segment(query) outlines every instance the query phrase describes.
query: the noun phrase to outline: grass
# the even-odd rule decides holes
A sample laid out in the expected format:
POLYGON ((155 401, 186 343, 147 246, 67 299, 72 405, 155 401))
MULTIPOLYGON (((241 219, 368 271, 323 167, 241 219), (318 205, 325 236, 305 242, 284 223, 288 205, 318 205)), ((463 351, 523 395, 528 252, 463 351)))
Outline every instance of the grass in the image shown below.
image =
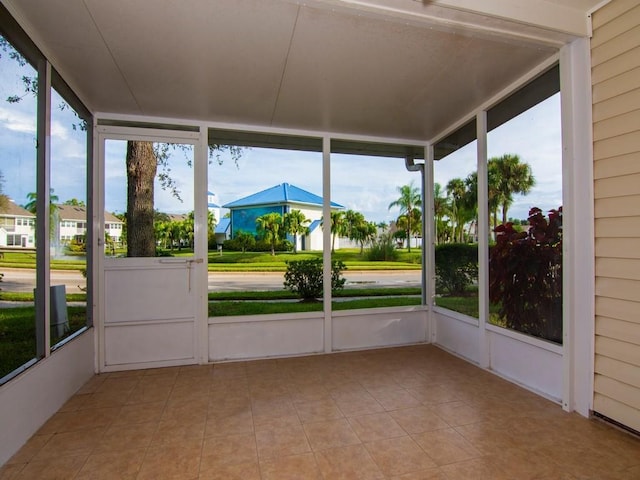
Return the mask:
MULTIPOLYGON (((34 296, 33 292, 18 292, 0 291, 0 301, 30 302, 34 302, 34 296)), ((86 293, 67 293, 66 298, 67 302, 79 302, 86 301, 86 293)))
MULTIPOLYGON (((0 378, 6 375, 36 357, 36 340, 34 308, 30 307, 24 307, 0 309, 0 378)), ((65 337, 83 327, 86 323, 86 307, 68 307, 68 311, 70 332, 65 336, 51 339, 51 344, 54 345, 65 337)))
MULTIPOLYGON (((274 257, 268 252, 238 252, 224 251, 221 256, 217 251, 210 251, 208 255, 208 270, 212 272, 285 272, 287 261, 317 258, 322 258, 323 254, 321 251, 293 253, 289 252, 277 252, 274 257)), ((421 266, 421 251, 415 249, 410 253, 405 250, 399 250, 399 257, 397 262, 378 262, 368 261, 364 255, 360 253, 359 249, 340 249, 332 254, 332 258, 343 261, 348 269, 360 271, 399 270, 419 270, 421 266)), ((4 258, 0 258, 0 268, 35 268, 36 262, 35 252, 4 252, 4 258)), ((81 270, 86 268, 86 262, 84 256, 77 259, 51 260, 51 268, 55 270, 81 270)), ((193 251, 189 250, 167 252, 176 258, 193 256, 193 251)))
MULTIPOLYGON (((36 264, 36 257, 35 252, 4 252, 3 258, 0 258, 0 267, 11 268, 35 268, 36 264)), ((86 260, 84 256, 80 256, 72 260, 68 259, 61 260, 51 259, 51 269, 58 270, 81 270, 86 268, 86 260)))

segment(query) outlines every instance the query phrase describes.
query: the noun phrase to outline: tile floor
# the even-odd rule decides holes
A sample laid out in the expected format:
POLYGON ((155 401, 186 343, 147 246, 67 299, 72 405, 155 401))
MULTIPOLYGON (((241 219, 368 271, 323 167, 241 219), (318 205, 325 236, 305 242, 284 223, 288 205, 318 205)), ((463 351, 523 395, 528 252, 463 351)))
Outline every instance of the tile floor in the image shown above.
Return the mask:
POLYGON ((563 412, 560 407, 431 346, 410 347, 298 358, 123 372, 95 376, 50 419, 0 471, 0 479, 242 479, 383 479, 502 480, 640 479, 640 440, 602 423, 563 412))

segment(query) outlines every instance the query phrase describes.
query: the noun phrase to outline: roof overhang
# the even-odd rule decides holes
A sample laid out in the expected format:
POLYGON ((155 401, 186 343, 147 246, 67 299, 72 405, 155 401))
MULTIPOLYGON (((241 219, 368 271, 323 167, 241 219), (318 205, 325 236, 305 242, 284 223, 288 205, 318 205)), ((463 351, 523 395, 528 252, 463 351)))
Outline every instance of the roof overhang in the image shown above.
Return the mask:
MULTIPOLYGON (((415 158, 420 158, 425 143, 437 139, 439 134, 542 63, 557 56, 560 48, 574 39, 588 35, 588 12, 599 0, 447 0, 429 1, 395 0, 201 0, 134 2, 127 0, 0 0, 89 110, 103 120, 137 118, 133 123, 170 119, 215 125, 209 134, 213 142, 320 150, 323 135, 331 135, 334 152, 407 156, 407 147, 415 158), (263 133, 291 131, 305 132, 299 135, 263 133)), ((514 112, 494 112, 506 118, 514 112)))

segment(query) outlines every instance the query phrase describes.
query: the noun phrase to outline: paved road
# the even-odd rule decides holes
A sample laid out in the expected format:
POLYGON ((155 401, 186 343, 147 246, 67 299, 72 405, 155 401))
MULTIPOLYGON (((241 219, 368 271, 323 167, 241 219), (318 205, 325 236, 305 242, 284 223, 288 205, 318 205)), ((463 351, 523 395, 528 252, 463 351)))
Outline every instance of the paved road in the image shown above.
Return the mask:
MULTIPOLYGON (((213 291, 258 290, 279 290, 283 288, 283 273, 209 273, 208 280, 208 290, 213 291)), ((346 287, 420 286, 420 271, 366 272, 347 272, 344 275, 347 280, 346 287)), ((0 272, 4 273, 4 278, 0 288, 6 291, 12 291, 25 292, 32 291, 35 285, 35 271, 30 269, 21 269, 1 268, 0 272)), ((80 287, 84 287, 86 281, 78 271, 51 271, 51 285, 65 284, 67 293, 81 292, 80 287)))

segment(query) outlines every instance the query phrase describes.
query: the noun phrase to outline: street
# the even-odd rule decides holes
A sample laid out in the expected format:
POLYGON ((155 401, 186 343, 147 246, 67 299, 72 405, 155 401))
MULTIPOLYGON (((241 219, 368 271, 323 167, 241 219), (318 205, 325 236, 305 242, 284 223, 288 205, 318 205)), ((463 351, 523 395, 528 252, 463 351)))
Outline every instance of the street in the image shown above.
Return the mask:
MULTIPOLYGON (((208 291, 279 290, 283 288, 283 280, 284 274, 280 272, 208 272, 208 291)), ((402 286, 411 287, 419 287, 421 271, 381 271, 343 272, 346 279, 345 288, 361 288, 402 286)), ((35 270, 29 269, 1 268, 0 273, 4 274, 3 280, 0 284, 0 289, 5 291, 22 292, 31 292, 35 286, 35 270)), ((77 271, 52 270, 51 275, 51 285, 66 285, 66 293, 78 293, 85 286, 86 282, 83 276, 77 271)))

